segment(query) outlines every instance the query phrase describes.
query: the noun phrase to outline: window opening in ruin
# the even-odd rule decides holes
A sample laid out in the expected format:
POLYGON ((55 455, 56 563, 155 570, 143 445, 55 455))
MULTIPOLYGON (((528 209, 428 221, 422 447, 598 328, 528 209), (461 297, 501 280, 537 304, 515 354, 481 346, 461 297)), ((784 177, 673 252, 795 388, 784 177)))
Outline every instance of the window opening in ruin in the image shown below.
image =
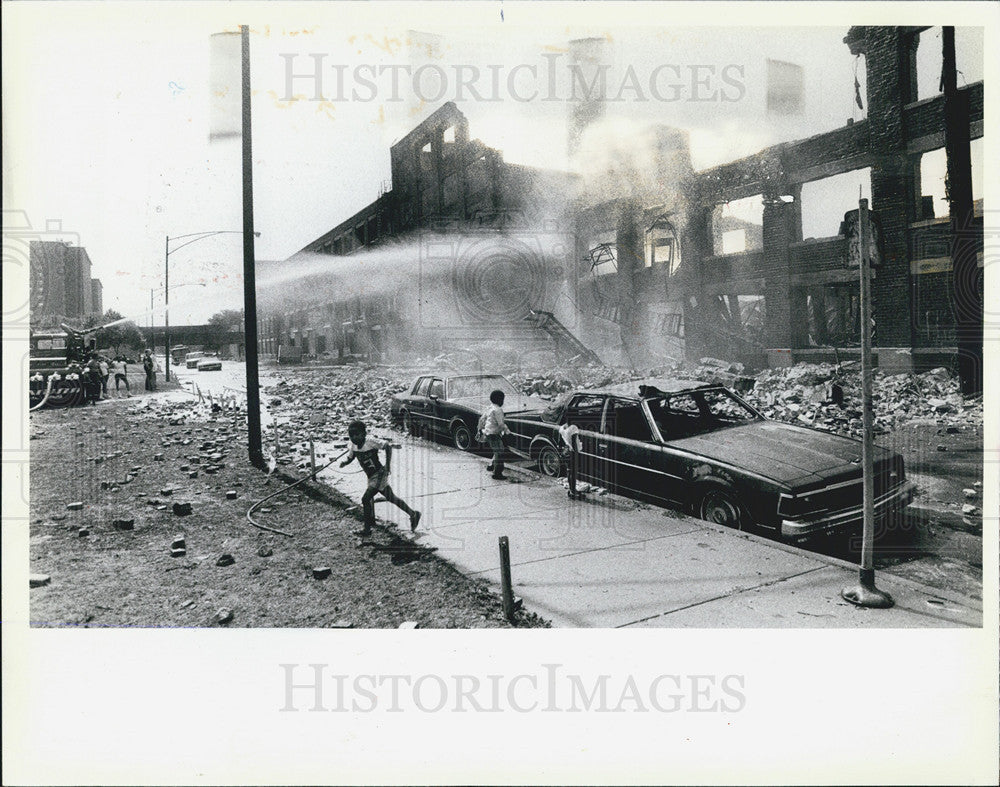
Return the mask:
MULTIPOLYGON (((940 25, 923 31, 919 34, 916 54, 917 90, 916 100, 931 98, 942 93, 941 79, 943 50, 943 34, 940 25)), ((982 27, 955 27, 955 45, 957 80, 957 86, 961 88, 984 78, 983 37, 982 27)))
MULTIPOLYGON (((920 169, 922 202, 916 216, 918 220, 947 218, 950 214, 946 191, 947 167, 947 157, 944 147, 923 154, 920 159, 920 169)), ((983 138, 970 141, 973 195, 974 201, 982 198, 983 152, 983 138)))
POLYGON ((704 303, 709 312, 706 327, 711 337, 710 341, 721 356, 759 349, 764 345, 765 298, 761 295, 730 295, 709 296, 704 303))
POLYGON ((456 127, 453 125, 446 129, 443 133, 443 142, 446 144, 452 144, 456 142, 456 127))
POLYGON ((712 219, 713 255, 719 255, 757 251, 763 249, 763 195, 759 194, 749 197, 730 201, 717 206, 713 211, 712 219))
POLYGON ((616 245, 613 243, 600 243, 592 248, 584 258, 590 265, 590 272, 595 276, 601 276, 618 272, 617 254, 616 245))
POLYGON ((857 346, 860 342, 860 303, 856 285, 852 283, 834 283, 807 288, 806 300, 808 335, 808 345, 813 346, 832 346, 836 347, 857 346))
POLYGON ((680 265, 680 251, 678 235, 672 223, 664 217, 660 217, 646 230, 645 237, 644 261, 645 267, 665 266, 669 274, 673 274, 680 265))
POLYGON ((879 208, 871 202, 871 168, 863 168, 802 184, 801 199, 802 235, 804 239, 826 238, 837 236, 845 213, 852 210, 857 210, 859 199, 866 198, 873 209, 879 208))

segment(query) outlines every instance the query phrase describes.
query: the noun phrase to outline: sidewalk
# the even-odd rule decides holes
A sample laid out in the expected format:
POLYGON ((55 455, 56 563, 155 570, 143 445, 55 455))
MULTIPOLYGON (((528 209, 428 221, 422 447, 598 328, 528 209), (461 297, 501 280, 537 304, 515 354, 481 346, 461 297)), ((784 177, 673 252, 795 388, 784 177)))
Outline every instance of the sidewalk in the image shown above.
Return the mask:
MULTIPOLYGON (((553 625, 567 627, 827 628, 917 628, 982 626, 982 608, 977 602, 886 574, 876 574, 877 586, 891 594, 897 604, 889 610, 860 609, 841 599, 840 591, 857 583, 857 568, 837 559, 713 525, 675 512, 611 495, 588 495, 581 501, 569 501, 562 484, 517 467, 507 468, 511 481, 494 481, 486 471, 483 458, 413 438, 405 438, 393 454, 391 483, 397 495, 424 512, 417 538, 467 575, 482 576, 499 586, 498 536, 509 536, 514 593, 523 597, 525 608, 552 620, 553 625)), ((359 503, 366 479, 354 464, 339 473, 333 466, 319 475, 320 479, 359 503)), ((383 501, 376 504, 377 516, 408 532, 408 520, 399 510, 383 501)), ((330 459, 343 449, 321 446, 330 459)))

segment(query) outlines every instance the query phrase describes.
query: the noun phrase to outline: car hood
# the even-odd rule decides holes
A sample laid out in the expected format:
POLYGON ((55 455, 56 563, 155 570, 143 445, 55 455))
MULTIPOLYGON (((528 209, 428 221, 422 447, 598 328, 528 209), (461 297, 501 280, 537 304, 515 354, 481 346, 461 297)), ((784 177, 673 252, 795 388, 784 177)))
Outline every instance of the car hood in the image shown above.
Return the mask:
MULTIPOLYGON (((520 395, 518 396, 508 396, 505 400, 503 408, 506 417, 515 414, 542 412, 550 403, 538 397, 520 395)), ((490 404, 488 397, 471 396, 450 400, 453 404, 460 405, 479 412, 485 410, 490 404)))
MULTIPOLYGON (((701 455, 789 485, 803 486, 861 477, 862 469, 861 460, 862 444, 858 441, 828 433, 773 421, 757 421, 745 425, 729 427, 703 435, 668 442, 669 446, 701 455)), ((874 457, 875 463, 883 463, 893 455, 885 449, 875 446, 874 457)))

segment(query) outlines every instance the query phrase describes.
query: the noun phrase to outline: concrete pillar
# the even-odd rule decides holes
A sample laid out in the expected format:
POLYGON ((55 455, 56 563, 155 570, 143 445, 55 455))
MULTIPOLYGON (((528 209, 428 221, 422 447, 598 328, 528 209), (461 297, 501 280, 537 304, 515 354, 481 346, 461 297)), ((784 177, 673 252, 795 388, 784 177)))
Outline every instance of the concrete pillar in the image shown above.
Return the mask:
POLYGON ((791 259, 789 245, 796 237, 799 209, 796 204, 782 201, 777 193, 764 196, 763 223, 763 247, 765 263, 765 321, 764 342, 769 365, 774 366, 786 365, 791 362, 791 349, 807 345, 806 333, 807 319, 805 305, 805 292, 800 288, 791 288, 791 259))

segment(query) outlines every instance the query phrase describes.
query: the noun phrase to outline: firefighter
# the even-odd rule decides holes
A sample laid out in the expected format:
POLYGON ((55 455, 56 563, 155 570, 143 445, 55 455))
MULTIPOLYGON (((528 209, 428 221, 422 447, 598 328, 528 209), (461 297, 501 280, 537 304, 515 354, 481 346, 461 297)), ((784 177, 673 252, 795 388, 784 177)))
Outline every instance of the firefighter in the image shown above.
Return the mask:
POLYGON ((143 366, 145 373, 145 391, 156 391, 156 365, 149 349, 145 349, 143 359, 143 366))

